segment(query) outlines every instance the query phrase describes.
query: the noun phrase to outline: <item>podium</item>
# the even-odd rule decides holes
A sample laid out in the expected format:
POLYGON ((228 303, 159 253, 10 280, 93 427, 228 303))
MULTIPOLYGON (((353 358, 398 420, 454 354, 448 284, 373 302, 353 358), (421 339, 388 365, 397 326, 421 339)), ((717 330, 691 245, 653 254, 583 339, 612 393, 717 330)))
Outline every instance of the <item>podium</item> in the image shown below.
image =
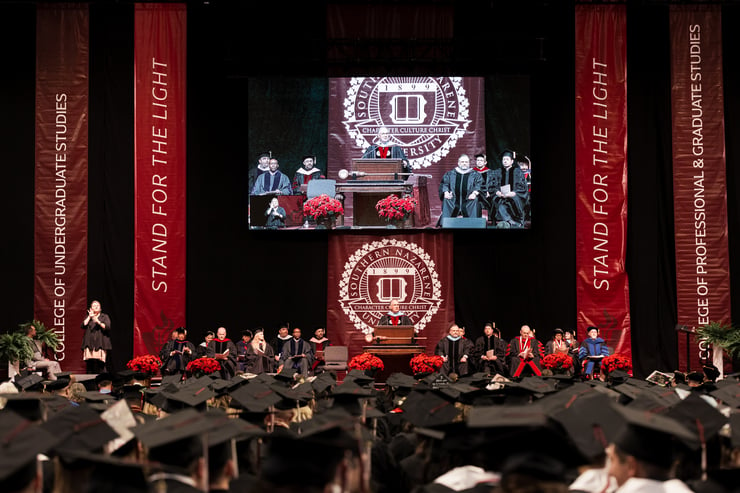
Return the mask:
POLYGON ((388 375, 397 372, 408 374, 413 374, 410 368, 410 361, 413 356, 424 352, 426 347, 416 344, 416 336, 413 325, 408 326, 374 326, 374 345, 363 346, 363 352, 373 354, 384 360, 385 370, 376 376, 376 382, 384 382, 388 375))

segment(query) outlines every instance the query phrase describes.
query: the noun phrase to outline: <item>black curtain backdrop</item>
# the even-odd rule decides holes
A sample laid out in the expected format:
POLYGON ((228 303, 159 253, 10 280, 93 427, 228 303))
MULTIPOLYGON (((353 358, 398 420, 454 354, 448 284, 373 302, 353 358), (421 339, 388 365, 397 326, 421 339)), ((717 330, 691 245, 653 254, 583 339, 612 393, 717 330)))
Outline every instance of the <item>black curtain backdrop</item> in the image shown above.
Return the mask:
MULTIPOLYGON (((362 56, 374 40, 354 39, 356 49, 341 62, 326 62, 325 3, 257 2, 236 6, 231 2, 189 3, 188 26, 188 120, 187 323, 190 340, 198 344, 204 332, 225 325, 233 338, 244 328, 266 327, 269 337, 284 320, 307 331, 326 322, 327 233, 301 230, 296 232, 247 231, 247 173, 258 153, 270 149, 267 141, 257 149, 247 147, 249 134, 258 123, 250 113, 248 78, 267 75, 320 78, 330 76, 425 73, 474 75, 529 74, 531 90, 531 152, 536 193, 533 197, 534 227, 529 231, 461 230, 454 231, 455 316, 472 338, 481 334, 483 322, 494 319, 507 338, 514 336, 522 324, 530 324, 544 342, 555 327, 571 328, 575 325, 574 126, 573 4, 569 2, 455 2, 454 37, 428 51, 448 55, 430 58, 362 56)), ((677 367, 671 161, 668 6, 637 4, 628 8, 629 226, 627 268, 630 277, 633 355, 636 374, 643 377, 653 369, 671 370, 677 367)), ((89 299, 99 299, 114 323, 113 370, 122 369, 132 352, 133 284, 133 3, 91 3, 89 299)), ((1 202, 6 232, 0 242, 0 272, 4 273, 0 330, 10 330, 33 317, 33 221, 35 38, 35 3, 0 3, 0 48, 4 61, 0 89, 4 97, 0 131, 3 172, 1 202)), ((723 6, 729 238, 731 253, 740 236, 737 158, 740 127, 737 60, 739 7, 723 6)), ((739 313, 738 259, 731 257, 733 313, 739 313)), ((85 307, 69 310, 70 328, 81 322, 85 307)), ((296 147, 296 156, 305 152, 304 144, 296 147)))

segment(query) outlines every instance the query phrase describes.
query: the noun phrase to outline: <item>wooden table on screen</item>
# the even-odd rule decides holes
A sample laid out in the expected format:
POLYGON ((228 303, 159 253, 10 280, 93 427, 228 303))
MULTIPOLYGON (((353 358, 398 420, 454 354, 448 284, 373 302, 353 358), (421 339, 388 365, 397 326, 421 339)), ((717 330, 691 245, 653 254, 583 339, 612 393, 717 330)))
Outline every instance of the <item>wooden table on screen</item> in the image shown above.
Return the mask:
POLYGON ((425 352, 425 346, 415 345, 411 345, 372 344, 372 345, 363 347, 363 352, 373 354, 382 359, 385 367, 384 370, 377 373, 375 379, 376 383, 384 383, 389 376, 394 373, 401 373, 413 375, 410 366, 410 361, 413 356, 425 352))

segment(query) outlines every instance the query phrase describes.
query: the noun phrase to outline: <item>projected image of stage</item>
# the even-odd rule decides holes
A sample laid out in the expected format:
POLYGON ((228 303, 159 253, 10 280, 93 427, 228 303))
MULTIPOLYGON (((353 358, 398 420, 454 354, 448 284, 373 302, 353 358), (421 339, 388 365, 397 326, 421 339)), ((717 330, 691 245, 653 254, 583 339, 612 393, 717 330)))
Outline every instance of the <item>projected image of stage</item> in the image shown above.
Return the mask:
POLYGON ((251 229, 313 229, 327 226, 357 229, 390 227, 412 229, 440 227, 527 229, 531 226, 530 100, 528 76, 496 76, 484 77, 279 78, 252 78, 248 79, 249 123, 249 225, 251 229), (326 209, 334 211, 326 222, 326 209))

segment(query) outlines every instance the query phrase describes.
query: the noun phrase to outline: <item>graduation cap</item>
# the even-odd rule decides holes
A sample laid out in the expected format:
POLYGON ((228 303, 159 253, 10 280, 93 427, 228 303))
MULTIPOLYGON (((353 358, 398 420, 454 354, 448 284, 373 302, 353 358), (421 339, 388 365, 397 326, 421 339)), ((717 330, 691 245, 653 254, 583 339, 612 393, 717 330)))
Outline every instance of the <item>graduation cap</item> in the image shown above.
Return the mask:
POLYGON ((72 381, 69 379, 58 379, 56 380, 51 380, 44 383, 44 390, 48 392, 60 391, 70 386, 72 381))
POLYGON ((263 383, 257 382, 253 382, 238 388, 230 393, 233 403, 237 404, 247 411, 254 413, 265 413, 282 401, 283 397, 278 394, 274 389, 263 383))
POLYGON ((331 388, 336 385, 336 375, 331 372, 322 372, 311 381, 311 385, 316 393, 323 393, 331 388))
POLYGON ((376 380, 372 377, 365 373, 365 371, 356 369, 351 369, 346 375, 344 381, 348 381, 353 382, 359 385, 366 385, 371 384, 376 380))
POLYGON ((702 443, 704 443, 716 435, 729 420, 729 419, 707 402, 695 393, 690 393, 686 398, 668 410, 665 415, 674 419, 696 434, 702 443))
POLYGON ((76 469, 85 469, 87 473, 87 491, 105 491, 111 493, 135 493, 147 491, 149 487, 143 465, 141 464, 106 455, 75 451, 66 451, 59 456, 64 463, 76 469))
POLYGON ((0 491, 19 491, 29 484, 36 475, 36 458, 38 454, 45 453, 54 447, 61 438, 58 434, 48 432, 12 411, 4 409, 0 413, 0 491))
POLYGON ((32 421, 41 421, 45 419, 49 409, 47 405, 52 398, 52 394, 44 394, 40 392, 21 392, 13 394, 3 394, 3 397, 6 401, 4 408, 10 411, 14 411, 19 414, 32 421))
POLYGON ((57 446, 58 450, 100 451, 106 443, 120 436, 103 420, 98 412, 83 404, 76 407, 68 407, 52 415, 40 426, 49 432, 58 433, 64 440, 57 446))
POLYGON ((667 469, 673 461, 673 454, 680 443, 697 445, 699 441, 696 434, 685 428, 682 424, 671 418, 659 414, 633 409, 623 406, 614 407, 625 421, 612 442, 624 452, 642 461, 667 469))
POLYGON ((404 414, 404 418, 415 426, 420 427, 433 427, 451 424, 451 423, 462 421, 462 410, 456 406, 453 401, 436 393, 430 392, 419 392, 413 391, 406 398, 402 405, 400 406, 404 414))
POLYGON ((40 391, 44 388, 42 382, 44 382, 43 377, 35 373, 29 373, 31 374, 21 377, 16 377, 14 381, 15 385, 19 388, 19 390, 30 392, 36 391, 40 391))
POLYGON ((730 407, 735 408, 740 407, 740 383, 734 382, 733 384, 721 386, 716 390, 710 392, 710 395, 730 407))

